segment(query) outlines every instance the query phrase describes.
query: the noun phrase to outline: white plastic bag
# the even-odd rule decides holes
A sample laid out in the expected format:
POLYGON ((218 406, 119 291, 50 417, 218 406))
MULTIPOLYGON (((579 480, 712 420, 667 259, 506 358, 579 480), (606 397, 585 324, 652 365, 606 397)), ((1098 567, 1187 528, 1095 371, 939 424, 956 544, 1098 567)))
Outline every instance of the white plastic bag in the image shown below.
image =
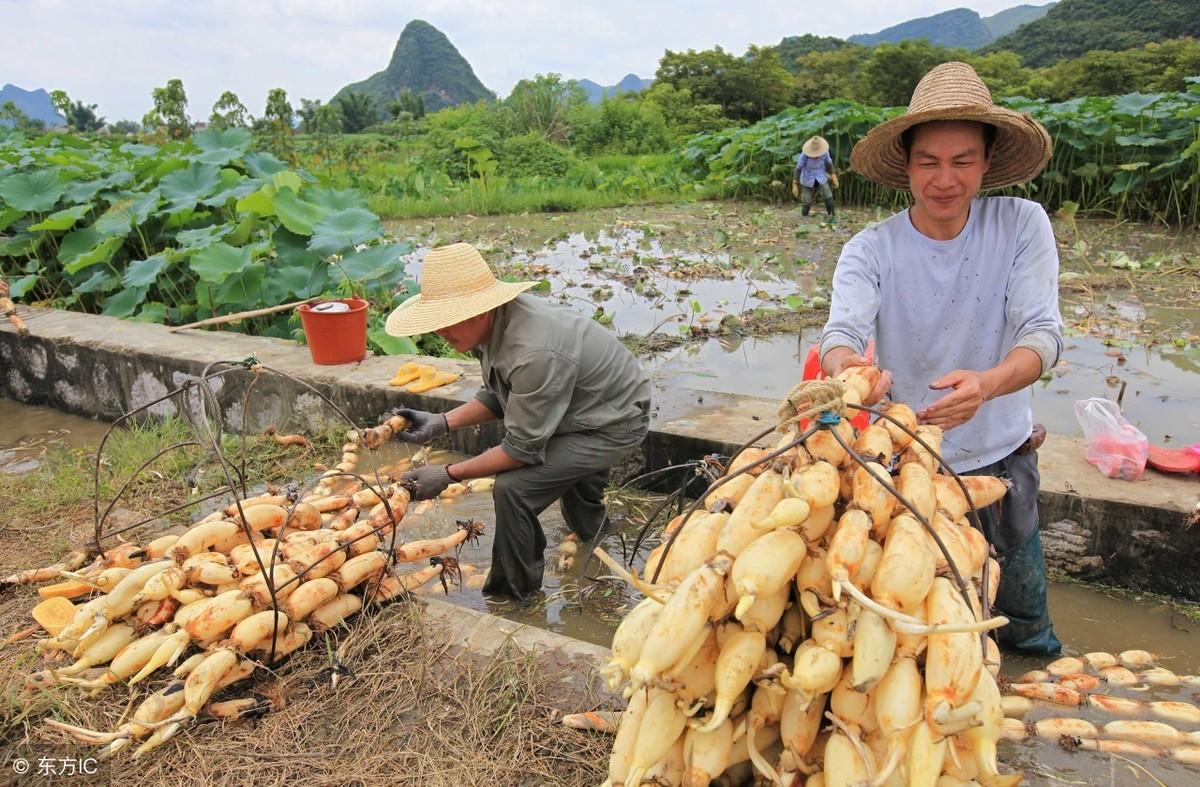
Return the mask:
POLYGON ((1145 469, 1149 446, 1148 438, 1122 416, 1118 405, 1111 400, 1100 398, 1091 398, 1074 402, 1074 408, 1077 419, 1084 433, 1087 443, 1086 459, 1108 477, 1134 481, 1140 478, 1145 469))

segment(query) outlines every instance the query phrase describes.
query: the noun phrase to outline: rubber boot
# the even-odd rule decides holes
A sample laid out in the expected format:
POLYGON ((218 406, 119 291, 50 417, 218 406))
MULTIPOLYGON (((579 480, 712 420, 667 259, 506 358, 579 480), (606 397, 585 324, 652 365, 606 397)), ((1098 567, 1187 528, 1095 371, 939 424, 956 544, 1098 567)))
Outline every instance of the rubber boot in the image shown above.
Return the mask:
POLYGON ((810 214, 811 204, 803 204, 801 215, 806 217, 810 214))
POLYGON ((832 200, 827 200, 824 202, 827 212, 827 214, 831 219, 835 217, 835 209, 834 204, 832 200))

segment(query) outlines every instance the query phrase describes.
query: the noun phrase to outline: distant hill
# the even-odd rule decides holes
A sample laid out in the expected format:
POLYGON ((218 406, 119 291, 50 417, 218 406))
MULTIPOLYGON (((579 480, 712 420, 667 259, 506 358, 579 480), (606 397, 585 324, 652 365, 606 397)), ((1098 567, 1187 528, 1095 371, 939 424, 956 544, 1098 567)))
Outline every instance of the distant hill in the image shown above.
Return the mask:
POLYGON ((48 126, 60 126, 65 125, 65 119, 57 113, 46 90, 40 89, 29 91, 23 89, 12 84, 5 84, 0 91, 0 107, 6 102, 11 101, 23 112, 32 119, 40 119, 48 126))
POLYGON ((482 100, 494 99, 496 95, 480 82, 469 63, 440 31, 423 20, 412 20, 403 30, 398 40, 387 68, 360 82, 347 85, 334 96, 334 100, 350 91, 374 96, 382 110, 406 89, 421 96, 428 111, 435 111, 445 107, 482 100))
POLYGON ((1063 0, 1051 8, 1045 16, 995 40, 986 50, 991 51, 1003 49, 1015 52, 1021 56, 1025 65, 1033 67, 1046 66, 1063 59, 1077 57, 1091 50, 1123 50, 1142 46, 1151 42, 1180 37, 1200 37, 1200 11, 1196 0, 1063 0))
POLYGON ((983 17, 982 20, 994 39, 1012 32, 1022 25, 1044 17, 1055 3, 1051 2, 1044 5, 1020 5, 1005 10, 988 17, 983 17))
POLYGON ((653 84, 654 79, 643 79, 630 72, 615 85, 603 86, 589 79, 574 80, 584 90, 587 95, 589 103, 595 104, 600 102, 607 96, 612 96, 618 93, 636 93, 646 89, 653 84))
MULTIPOLYGON (((876 33, 853 35, 846 40, 850 43, 872 46, 885 42, 896 43, 901 41, 922 38, 943 46, 976 49, 986 46, 999 37, 1012 32, 1022 25, 1044 17, 1055 2, 1039 6, 1024 4, 1007 9, 989 17, 980 17, 978 13, 968 8, 954 9, 931 16, 909 20, 876 33)), ((809 35, 794 38, 822 41, 838 41, 809 35)), ((784 57, 784 65, 789 66, 795 58, 808 52, 802 51, 790 59, 784 57)), ((784 43, 793 39, 785 38, 784 43)))
POLYGON ((993 36, 977 12, 964 8, 958 8, 927 17, 910 20, 872 34, 851 35, 848 42, 872 46, 885 42, 894 43, 911 39, 927 39, 931 43, 949 47, 978 48, 992 42, 993 36))
POLYGON ((784 67, 795 74, 798 70, 797 60, 801 57, 810 53, 836 50, 850 45, 847 41, 834 37, 803 34, 804 35, 784 37, 774 48, 784 67))

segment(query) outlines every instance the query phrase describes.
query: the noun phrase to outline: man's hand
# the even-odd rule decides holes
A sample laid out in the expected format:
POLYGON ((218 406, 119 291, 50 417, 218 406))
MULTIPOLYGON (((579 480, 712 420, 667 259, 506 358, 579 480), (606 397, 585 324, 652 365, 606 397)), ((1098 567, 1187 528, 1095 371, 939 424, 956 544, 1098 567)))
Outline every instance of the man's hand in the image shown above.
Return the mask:
POLYGON ((438 497, 453 481, 450 476, 445 465, 427 465, 403 474, 400 479, 401 483, 410 483, 416 486, 412 499, 419 501, 438 497))
POLYGON ((406 418, 409 422, 408 428, 396 434, 396 438, 404 442, 424 444, 447 434, 449 430, 445 413, 435 413, 405 408, 401 408, 396 411, 399 416, 406 418))
MULTIPOLYGON (((875 364, 872 357, 855 354, 850 348, 842 347, 834 347, 824 356, 824 365, 827 376, 836 377, 848 368, 856 366, 871 366, 875 364)), ((893 376, 891 370, 882 370, 878 381, 861 404, 868 406, 872 406, 880 401, 889 390, 893 380, 893 376)))
POLYGON ((992 394, 983 375, 975 371, 959 369, 951 372, 932 382, 929 387, 934 390, 954 389, 916 414, 922 423, 939 426, 944 430, 949 430, 970 420, 976 413, 981 405, 990 398, 992 394))

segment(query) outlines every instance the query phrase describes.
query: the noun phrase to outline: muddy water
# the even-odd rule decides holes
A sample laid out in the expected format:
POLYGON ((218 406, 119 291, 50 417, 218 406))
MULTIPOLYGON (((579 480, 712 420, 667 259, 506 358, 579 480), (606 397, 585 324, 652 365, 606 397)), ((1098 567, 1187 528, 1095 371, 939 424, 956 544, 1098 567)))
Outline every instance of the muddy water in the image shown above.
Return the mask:
MULTIPOLYGON (((1152 443, 1176 446, 1200 442, 1200 359, 1173 347, 1134 347, 1118 351, 1094 337, 1067 337, 1062 360, 1047 379, 1034 384, 1032 389, 1034 417, 1055 434, 1082 436, 1074 411, 1074 402, 1091 397, 1116 399, 1125 383, 1121 404, 1125 417, 1145 433, 1152 443)), ((689 389, 698 392, 711 391, 776 398, 784 396, 800 376, 807 353, 819 339, 819 330, 803 330, 798 336, 726 337, 688 344, 642 359, 660 385, 689 389)))
POLYGON ((0 441, 0 473, 22 473, 36 468, 47 451, 56 447, 77 448, 98 444, 109 424, 99 421, 66 414, 50 408, 30 406, 0 398, 0 423, 7 424, 6 438, 0 441))
MULTIPOLYGON (((676 336, 698 325, 712 328, 730 315, 769 311, 821 314, 827 303, 829 276, 842 243, 875 216, 851 210, 838 228, 814 227, 785 209, 751 209, 735 203, 550 216, 501 217, 464 228, 456 223, 455 237, 474 241, 511 276, 548 282, 548 297, 599 318, 619 334, 676 336)), ((1073 409, 1074 401, 1095 396, 1121 399, 1126 416, 1156 443, 1178 446, 1200 441, 1200 310, 1168 306, 1167 296, 1149 294, 1147 304, 1118 291, 1097 300, 1074 293, 1063 294, 1062 309, 1068 332, 1060 365, 1033 388, 1035 417, 1056 434, 1080 435, 1073 409)), ((820 335, 814 330, 760 337, 743 336, 736 330, 642 357, 659 386, 778 398, 790 389, 802 369, 804 356, 820 335)), ((1191 249, 1196 240, 1133 230, 1129 238, 1105 241, 1125 245, 1135 257, 1156 244, 1191 249)), ((410 260, 409 273, 419 277, 421 259, 431 245, 448 240, 441 224, 411 227, 422 243, 410 260)), ((1073 264, 1067 246, 1062 247, 1064 270, 1073 264)))

